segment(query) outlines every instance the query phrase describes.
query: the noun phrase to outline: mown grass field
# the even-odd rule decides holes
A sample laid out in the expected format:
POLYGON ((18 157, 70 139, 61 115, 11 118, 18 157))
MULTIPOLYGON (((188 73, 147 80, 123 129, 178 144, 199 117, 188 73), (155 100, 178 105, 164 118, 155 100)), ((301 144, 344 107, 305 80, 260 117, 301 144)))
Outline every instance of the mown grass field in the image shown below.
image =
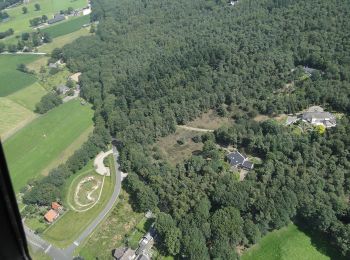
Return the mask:
MULTIPOLYGON (((115 183, 115 176, 114 178, 115 171, 111 171, 111 177, 105 177, 105 180, 101 197, 98 203, 94 207, 87 211, 83 212, 76 212, 71 209, 67 212, 55 223, 42 234, 43 238, 53 244, 59 247, 64 247, 72 243, 80 234, 97 216, 105 206, 112 194, 114 189, 115 183)), ((71 179, 67 181, 64 194, 66 194, 66 201, 65 205, 67 205, 68 196, 73 196, 74 191, 70 191, 70 188, 73 187, 72 182, 78 178, 85 175, 90 175, 94 170, 92 162, 91 161, 88 165, 71 177, 71 179)), ((111 157, 110 165, 114 166, 113 158, 111 157)))
POLYGON ((123 245, 124 245, 124 237, 129 236, 144 217, 144 214, 135 212, 129 203, 129 194, 122 190, 117 203, 111 212, 86 241, 78 247, 75 253, 80 255, 87 259, 110 259, 112 250, 123 245))
POLYGON ((60 48, 65 45, 70 43, 79 38, 79 37, 86 36, 90 35, 89 31, 89 27, 87 28, 82 28, 74 32, 64 35, 55 38, 53 42, 43 45, 38 48, 39 50, 39 52, 51 53, 55 48, 60 48))
POLYGON ((25 123, 35 118, 36 116, 33 112, 26 108, 7 98, 4 98, 0 97, 0 135, 3 139, 4 138, 8 135, 11 130, 15 130, 18 126, 19 127, 25 123))
POLYGON ((5 152, 13 184, 16 192, 27 183, 29 179, 41 176, 43 170, 54 160, 75 140, 88 128, 92 126, 92 121, 93 111, 89 105, 82 106, 78 100, 74 100, 66 103, 50 111, 32 122, 12 136, 4 143, 5 152))
POLYGON ((36 55, 0 55, 0 98, 11 94, 17 91, 35 83, 36 79, 34 75, 21 72, 17 70, 17 66, 22 63, 27 64, 33 62, 40 57, 36 55))
POLYGON ((48 92, 37 82, 33 84, 10 95, 7 98, 28 109, 32 111, 36 110, 35 109, 35 105, 40 101, 41 97, 45 95, 48 92))
POLYGON ((89 23, 90 21, 90 17, 91 16, 87 15, 86 16, 82 16, 77 18, 71 19, 70 20, 53 25, 42 30, 43 32, 47 32, 53 38, 57 38, 57 37, 72 33, 82 28, 83 25, 89 23))
POLYGON ((0 31, 5 31, 11 28, 15 31, 15 34, 21 33, 25 31, 31 31, 32 29, 30 26, 29 20, 30 20, 36 17, 40 17, 45 14, 50 20, 54 14, 69 7, 73 7, 74 9, 87 6, 87 0, 34 0, 27 4, 23 4, 8 10, 7 11, 10 17, 10 20, 4 23, 0 23, 0 31), (39 3, 41 7, 41 10, 35 12, 34 4, 39 3), (22 9, 23 6, 25 6, 29 9, 27 14, 23 14, 22 9))
POLYGON ((286 227, 276 231, 274 231, 263 237, 261 241, 256 245, 246 251, 243 255, 241 259, 244 260, 279 260, 283 259, 288 260, 322 260, 335 259, 339 260, 342 258, 328 256, 328 254, 323 252, 327 252, 329 248, 324 248, 320 249, 314 246, 314 241, 307 235, 303 232, 294 224, 291 224, 286 227))

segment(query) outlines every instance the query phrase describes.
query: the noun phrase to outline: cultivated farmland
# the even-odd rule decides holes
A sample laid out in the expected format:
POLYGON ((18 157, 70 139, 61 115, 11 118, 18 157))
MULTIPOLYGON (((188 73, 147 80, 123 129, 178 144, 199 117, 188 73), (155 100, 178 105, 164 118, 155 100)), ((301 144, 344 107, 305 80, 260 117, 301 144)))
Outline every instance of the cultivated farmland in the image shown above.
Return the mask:
POLYGON ((78 30, 85 24, 88 24, 90 21, 90 15, 85 15, 87 16, 83 16, 64 22, 46 28, 41 31, 46 32, 53 38, 54 38, 68 34, 69 34, 78 30))
POLYGON ((42 171, 54 160, 75 140, 88 128, 92 126, 92 111, 89 105, 82 106, 78 100, 75 100, 64 104, 50 111, 46 114, 40 117, 16 133, 5 142, 4 147, 14 187, 16 192, 27 183, 28 180, 40 176, 42 171))
POLYGON ((57 48, 61 48, 63 46, 72 42, 82 36, 86 36, 90 34, 89 32, 89 28, 82 28, 74 32, 55 38, 53 42, 40 46, 39 49, 40 52, 51 53, 53 49, 57 48))
POLYGON ((11 94, 32 84, 36 82, 36 79, 34 75, 24 73, 17 70, 17 65, 22 64, 27 64, 33 62, 40 57, 36 55, 0 55, 0 80, 1 78, 0 85, 0 98, 11 94))

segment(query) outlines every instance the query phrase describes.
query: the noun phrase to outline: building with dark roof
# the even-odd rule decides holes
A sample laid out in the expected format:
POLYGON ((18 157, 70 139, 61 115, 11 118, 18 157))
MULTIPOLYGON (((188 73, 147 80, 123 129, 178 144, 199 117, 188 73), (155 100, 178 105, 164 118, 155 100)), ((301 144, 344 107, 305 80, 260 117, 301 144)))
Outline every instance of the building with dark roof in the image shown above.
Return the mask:
POLYGON ((231 166, 238 168, 243 168, 247 170, 249 170, 253 169, 254 165, 254 164, 249 161, 248 158, 243 155, 237 151, 233 153, 230 153, 227 157, 231 166))
POLYGON ((48 24, 52 24, 65 20, 65 16, 61 14, 56 14, 53 19, 48 20, 48 24))

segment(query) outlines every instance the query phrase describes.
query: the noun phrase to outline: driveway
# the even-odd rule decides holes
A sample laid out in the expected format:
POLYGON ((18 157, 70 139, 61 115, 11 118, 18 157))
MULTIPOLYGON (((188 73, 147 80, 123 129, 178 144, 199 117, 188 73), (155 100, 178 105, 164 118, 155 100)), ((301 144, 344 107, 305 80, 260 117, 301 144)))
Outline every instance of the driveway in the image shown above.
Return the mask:
POLYGON ((93 221, 81 234, 72 244, 67 247, 62 249, 54 246, 37 235, 31 230, 26 226, 24 225, 25 232, 27 237, 27 241, 36 248, 42 251, 56 260, 71 260, 73 257, 73 253, 76 248, 89 236, 105 217, 112 208, 117 199, 119 195, 121 190, 121 186, 122 176, 120 171, 118 162, 119 158, 119 153, 114 145, 112 150, 115 160, 115 176, 116 182, 114 190, 112 195, 105 207, 93 221))

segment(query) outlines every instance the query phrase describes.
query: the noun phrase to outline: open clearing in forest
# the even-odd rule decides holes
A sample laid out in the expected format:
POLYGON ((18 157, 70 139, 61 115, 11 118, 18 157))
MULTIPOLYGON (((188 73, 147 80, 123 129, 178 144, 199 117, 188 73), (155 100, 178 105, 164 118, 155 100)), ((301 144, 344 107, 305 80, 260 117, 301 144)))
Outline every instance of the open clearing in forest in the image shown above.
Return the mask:
POLYGON ((92 125, 92 120, 93 112, 90 105, 81 105, 79 99, 66 103, 56 108, 41 116, 20 130, 8 139, 4 144, 5 152, 9 167, 11 177, 16 192, 27 183, 29 179, 41 176, 43 170, 53 161, 83 133, 92 125))
MULTIPOLYGON (((48 27, 42 30, 43 32, 47 32, 53 38, 57 38, 57 37, 72 33, 82 28, 83 25, 86 24, 90 23, 90 17, 91 16, 87 15, 85 16, 81 16, 77 18, 71 19, 67 21, 48 27)), ((55 40, 56 39, 52 40, 55 41, 55 40)))
POLYGON ((202 129, 206 129, 215 130, 225 125, 229 125, 233 123, 233 120, 227 117, 222 117, 218 116, 216 112, 213 110, 209 110, 208 112, 204 113, 199 117, 192 121, 186 124, 186 126, 202 129))
POLYGON ((19 64, 27 64, 35 61, 40 56, 36 55, 32 55, 28 54, 29 55, 0 55, 0 80, 1 78, 0 85, 0 97, 4 97, 13 93, 19 90, 31 85, 37 81, 34 75, 21 72, 16 69, 19 64))
POLYGON ((279 260, 283 259, 292 260, 313 260, 342 259, 338 257, 333 258, 322 252, 328 252, 330 248, 321 248, 313 246, 320 241, 315 241, 293 224, 288 225, 288 226, 276 231, 271 232, 261 239, 259 243, 246 251, 242 256, 242 260, 279 260))
POLYGON ((203 146, 202 142, 197 143, 193 142, 192 138, 197 135, 201 136, 204 133, 177 128, 175 133, 159 139, 155 145, 155 146, 159 151, 162 157, 166 158, 168 161, 174 165, 188 158, 197 151, 201 151, 203 146), (183 141, 183 144, 180 144, 179 141, 183 141))
MULTIPOLYGON (((87 1, 85 0, 31 0, 29 4, 23 4, 5 11, 10 15, 10 20, 6 22, 0 24, 0 31, 5 31, 11 28, 15 31, 14 35, 24 32, 33 30, 29 22, 31 19, 45 15, 50 19, 52 18, 54 14, 59 13, 60 10, 65 10, 69 7, 73 7, 74 9, 83 7, 87 6, 87 1), (36 11, 34 6, 36 3, 40 3, 41 10, 36 11), (23 6, 26 6, 28 9, 28 13, 24 14, 22 10, 23 6)), ((17 41, 14 36, 9 39, 17 41)), ((8 37, 4 39, 7 43, 8 37)))

